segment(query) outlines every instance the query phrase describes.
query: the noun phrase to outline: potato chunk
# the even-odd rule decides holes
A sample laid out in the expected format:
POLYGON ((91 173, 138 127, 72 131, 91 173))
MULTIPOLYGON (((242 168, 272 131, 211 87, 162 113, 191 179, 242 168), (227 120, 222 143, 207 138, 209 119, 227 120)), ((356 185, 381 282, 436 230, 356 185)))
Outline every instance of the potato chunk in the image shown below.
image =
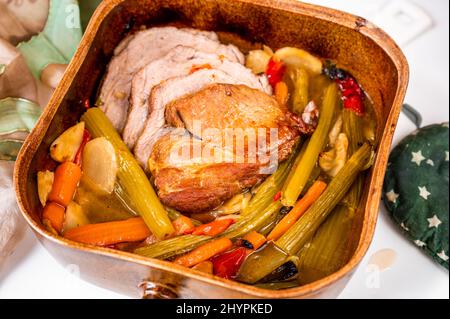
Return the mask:
POLYGON ((52 188, 54 177, 54 173, 50 171, 46 170, 48 171, 39 171, 37 174, 37 178, 38 196, 41 203, 43 207, 45 206, 48 196, 52 188))
POLYGON ((56 161, 61 163, 68 161, 73 161, 80 146, 82 142, 84 130, 85 127, 84 122, 81 122, 64 131, 51 145, 50 150, 50 156, 56 161))
POLYGON ((90 179, 94 183, 102 190, 109 194, 114 190, 114 186, 118 169, 118 163, 114 147, 105 137, 99 137, 90 141, 85 145, 82 156, 82 168, 84 175, 90 179))

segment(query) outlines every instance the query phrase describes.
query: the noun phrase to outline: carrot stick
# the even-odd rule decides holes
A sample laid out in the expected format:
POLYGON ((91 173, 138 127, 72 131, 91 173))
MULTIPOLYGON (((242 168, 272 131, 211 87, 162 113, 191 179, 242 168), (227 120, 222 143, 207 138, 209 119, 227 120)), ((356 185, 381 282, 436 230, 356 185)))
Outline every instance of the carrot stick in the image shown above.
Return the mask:
POLYGON ((194 269, 205 273, 212 274, 213 272, 213 263, 210 261, 203 261, 192 267, 192 269, 194 269))
POLYGON ((101 223, 95 224, 91 224, 78 227, 65 232, 64 237, 71 240, 83 243, 101 246, 107 246, 124 242, 134 242, 143 240, 152 234, 141 217, 135 217, 125 220, 101 223))
POLYGON ((207 243, 180 257, 173 261, 178 264, 182 265, 186 267, 191 267, 203 261, 205 261, 214 256, 227 250, 232 247, 232 243, 230 239, 223 237, 224 238, 217 239, 207 243))
POLYGON ((314 183, 307 192, 304 197, 300 199, 289 213, 285 216, 282 219, 275 227, 267 237, 267 240, 276 240, 288 230, 307 210, 317 199, 320 196, 327 186, 326 182, 320 181, 315 181, 314 183))
POLYGON ((266 240, 265 236, 255 231, 251 231, 251 232, 244 236, 243 240, 244 239, 251 243, 253 247, 254 251, 255 250, 262 246, 266 241, 266 240))
POLYGON ((221 233, 227 229, 234 221, 233 219, 229 218, 225 219, 220 219, 206 224, 200 225, 195 228, 192 233, 194 235, 205 235, 214 237, 215 236, 221 233))
POLYGON ((172 224, 175 229, 175 235, 180 235, 190 233, 195 227, 191 219, 185 216, 180 216, 173 221, 172 224))
POLYGON ((286 83, 282 81, 281 81, 277 83, 275 87, 275 96, 280 105, 286 105, 288 98, 288 88, 286 83))
POLYGON ((65 208, 62 206, 56 203, 52 202, 48 202, 44 208, 42 218, 43 221, 47 221, 49 222, 51 227, 59 233, 62 231, 65 217, 65 208))
POLYGON ((48 197, 49 200, 57 203, 65 207, 69 204, 72 199, 75 192, 78 184, 81 177, 81 167, 71 162, 65 162, 58 166, 55 172, 53 186, 52 184, 52 189, 48 197))

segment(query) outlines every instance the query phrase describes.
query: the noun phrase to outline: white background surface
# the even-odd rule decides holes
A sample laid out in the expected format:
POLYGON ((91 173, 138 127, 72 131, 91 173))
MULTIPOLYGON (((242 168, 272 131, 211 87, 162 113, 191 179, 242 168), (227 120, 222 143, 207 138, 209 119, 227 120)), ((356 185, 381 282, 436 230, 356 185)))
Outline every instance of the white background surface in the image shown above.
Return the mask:
MULTIPOLYGON (((373 242, 367 254, 354 276, 339 298, 449 298, 449 273, 401 236, 397 226, 393 224, 381 204, 379 219, 373 242), (380 273, 378 279, 374 280, 374 274, 368 266, 368 262, 371 256, 382 249, 391 249, 396 252, 397 258, 390 268, 380 273)), ((433 18, 433 28, 406 45, 402 46, 410 65, 411 77, 406 101, 421 112, 424 120, 423 125, 449 120, 449 2, 445 0, 415 0, 416 4, 422 7, 433 18)), ((58 264, 37 241, 31 231, 27 230, 25 237, 19 245, 0 274, 0 298, 125 298, 125 296, 97 287, 78 278, 76 268, 66 269, 58 264)), ((340 9, 369 18, 374 16, 381 5, 397 0, 309 0, 309 2, 340 9)), ((394 145, 415 128, 402 114, 395 136, 394 145)))

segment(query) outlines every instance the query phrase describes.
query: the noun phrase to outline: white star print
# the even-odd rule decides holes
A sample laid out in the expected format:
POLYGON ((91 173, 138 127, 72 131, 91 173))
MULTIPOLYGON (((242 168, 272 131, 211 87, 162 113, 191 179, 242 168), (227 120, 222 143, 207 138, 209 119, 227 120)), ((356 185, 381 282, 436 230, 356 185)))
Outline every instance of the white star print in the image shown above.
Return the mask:
POLYGON ((399 196, 399 194, 395 193, 394 190, 391 190, 385 194, 387 199, 391 202, 396 203, 396 201, 399 196))
POLYGON ((445 261, 447 261, 449 258, 446 254, 444 250, 441 251, 441 252, 437 254, 438 257, 445 261))
POLYGON ((417 246, 422 247, 424 247, 426 244, 423 242, 419 240, 415 240, 414 242, 417 246))
POLYGON ((431 195, 430 191, 429 193, 426 187, 425 186, 421 187, 420 186, 418 187, 419 191, 419 196, 420 196, 426 200, 427 200, 429 195, 431 195))
POLYGON ((429 165, 432 166, 434 166, 434 164, 433 160, 429 159, 425 162, 429 165))
POLYGON ((411 162, 413 162, 420 166, 421 162, 426 159, 425 158, 422 154, 422 151, 417 151, 419 152, 412 152, 412 157, 411 162))
POLYGON ((402 228, 406 231, 409 231, 409 228, 406 227, 403 222, 400 224, 401 228, 402 228))
POLYGON ((436 227, 436 228, 442 223, 435 214, 432 218, 427 218, 427 219, 429 223, 429 228, 436 227))

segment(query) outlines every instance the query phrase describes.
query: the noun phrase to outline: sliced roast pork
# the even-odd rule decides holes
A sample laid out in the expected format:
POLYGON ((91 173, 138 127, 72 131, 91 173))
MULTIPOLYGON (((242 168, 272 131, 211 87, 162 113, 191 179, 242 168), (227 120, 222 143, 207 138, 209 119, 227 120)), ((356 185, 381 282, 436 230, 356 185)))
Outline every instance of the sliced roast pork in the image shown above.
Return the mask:
POLYGON ((159 136, 159 131, 165 124, 165 108, 167 104, 186 95, 194 93, 213 83, 243 84, 259 90, 262 92, 266 92, 270 90, 266 77, 258 77, 251 73, 251 71, 240 65, 240 67, 232 63, 223 62, 230 67, 227 73, 223 71, 214 69, 203 69, 186 76, 182 76, 169 79, 158 85, 153 88, 150 95, 148 104, 149 114, 144 128, 136 143, 134 150, 135 156, 143 167, 147 169, 147 162, 154 144, 159 136))
POLYGON ((266 92, 271 94, 271 87, 268 83, 266 76, 256 76, 248 69, 240 63, 231 61, 220 55, 203 52, 190 47, 182 46, 178 46, 162 58, 154 61, 143 68, 133 77, 131 89, 131 95, 130 104, 127 121, 123 133, 123 139, 129 148, 133 149, 138 138, 142 132, 147 118, 149 109, 148 98, 153 87, 164 80, 177 76, 187 75, 203 68, 221 70, 233 76, 239 77, 244 82, 256 88, 260 88, 266 92))
MULTIPOLYGON (((245 188, 251 187, 263 179, 264 175, 258 174, 260 163, 217 163, 206 160, 204 156, 195 157, 193 150, 190 156, 183 156, 183 150, 192 150, 199 145, 202 149, 207 145, 191 135, 181 135, 170 133, 160 138, 156 143, 149 161, 150 169, 155 179, 155 184, 158 189, 158 196, 165 205, 172 207, 186 214, 198 213, 210 211, 245 188)), ((229 150, 219 147, 214 147, 214 153, 227 157, 229 150)))
POLYGON ((192 47, 203 51, 222 55, 232 61, 243 63, 244 57, 240 51, 233 45, 224 45, 219 42, 215 33, 195 30, 191 29, 180 29, 173 27, 157 27, 141 31, 124 39, 115 50, 114 55, 109 64, 107 70, 100 92, 101 108, 105 113, 117 130, 121 132, 125 124, 128 110, 132 77, 143 67, 156 59, 161 58, 178 45, 183 45, 192 47))
POLYGON ((285 107, 279 105, 276 99, 260 91, 244 85, 219 84, 210 85, 198 92, 174 101, 166 106, 166 114, 167 124, 186 130, 184 135, 167 134, 156 141, 149 160, 149 168, 154 178, 158 193, 163 203, 185 213, 204 212, 213 209, 245 188, 251 187, 264 178, 269 172, 263 169, 286 159, 292 152, 300 133, 285 107), (232 137, 231 144, 224 141, 228 129, 245 129, 245 135, 241 135, 231 130, 232 137), (207 129, 216 129, 221 137, 217 139, 205 133, 207 129), (264 137, 264 146, 260 141, 261 132, 264 137), (193 128, 195 120, 200 127, 193 128), (277 150, 273 155, 269 152, 277 150))
POLYGON ((214 136, 210 137, 204 132, 211 128, 223 131, 229 128, 238 128, 247 131, 246 143, 253 142, 257 145, 260 134, 265 133, 265 141, 271 141, 271 130, 273 128, 272 134, 276 132, 276 140, 270 142, 272 148, 277 147, 278 160, 282 161, 288 157, 300 133, 297 122, 291 112, 277 102, 275 98, 250 87, 243 85, 217 83, 208 86, 200 91, 169 103, 166 107, 165 117, 168 125, 180 128, 184 128, 192 134, 198 135, 202 133, 202 139, 208 141, 213 140, 214 136))

